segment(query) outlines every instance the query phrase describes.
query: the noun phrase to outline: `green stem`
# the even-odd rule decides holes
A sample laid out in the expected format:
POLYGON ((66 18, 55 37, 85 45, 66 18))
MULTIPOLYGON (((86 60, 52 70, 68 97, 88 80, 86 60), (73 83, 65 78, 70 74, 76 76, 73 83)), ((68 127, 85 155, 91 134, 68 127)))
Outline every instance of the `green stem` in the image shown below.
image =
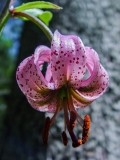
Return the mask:
POLYGON ((5 16, 3 18, 0 23, 0 35, 1 33, 3 28, 6 23, 10 17, 10 15, 8 11, 5 16))
POLYGON ((14 16, 17 17, 22 18, 20 17, 24 17, 30 20, 34 23, 43 31, 50 41, 52 40, 53 35, 49 28, 39 19, 27 13, 23 12, 14 12, 14 16))
POLYGON ((4 13, 4 16, 0 18, 0 35, 1 33, 3 28, 6 23, 10 17, 9 11, 6 11, 6 13, 4 13))

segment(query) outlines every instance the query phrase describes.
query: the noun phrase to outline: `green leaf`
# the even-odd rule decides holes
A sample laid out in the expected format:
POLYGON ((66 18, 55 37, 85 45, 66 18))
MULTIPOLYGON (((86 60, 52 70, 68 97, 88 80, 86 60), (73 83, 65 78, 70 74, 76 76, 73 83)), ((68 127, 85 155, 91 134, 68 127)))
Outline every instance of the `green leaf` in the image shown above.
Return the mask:
POLYGON ((15 8, 15 12, 19 12, 25 10, 36 8, 45 9, 62 9, 62 8, 54 4, 49 2, 40 1, 36 1, 34 2, 29 2, 15 8))
POLYGON ((48 27, 50 20, 51 20, 53 16, 51 12, 47 11, 44 11, 46 12, 42 12, 44 13, 38 16, 38 18, 40 18, 48 27))
MULTIPOLYGON (((36 17, 43 21, 48 27, 49 23, 53 16, 51 12, 47 11, 43 11, 39 9, 28 9, 30 10, 25 10, 24 12, 36 17)), ((21 17, 21 19, 25 20, 29 20, 27 18, 23 17, 21 17)))
POLYGON ((37 17, 42 14, 44 13, 44 11, 40 9, 27 9, 29 10, 25 10, 24 12, 36 17, 37 17))

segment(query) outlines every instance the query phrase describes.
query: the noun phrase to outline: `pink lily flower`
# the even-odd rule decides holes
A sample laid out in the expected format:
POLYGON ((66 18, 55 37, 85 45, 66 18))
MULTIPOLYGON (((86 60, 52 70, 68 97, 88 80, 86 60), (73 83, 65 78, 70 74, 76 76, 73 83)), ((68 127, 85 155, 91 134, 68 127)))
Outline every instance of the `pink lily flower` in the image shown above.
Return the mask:
POLYGON ((43 140, 44 144, 47 144, 50 126, 51 126, 56 116, 59 111, 64 110, 64 114, 65 124, 64 131, 62 132, 62 136, 64 145, 67 145, 68 141, 67 137, 66 128, 72 140, 72 146, 77 147, 86 142, 88 138, 90 126, 90 118, 87 114, 83 120, 76 111, 77 109, 86 107, 92 103, 96 99, 105 92, 108 86, 109 80, 108 75, 106 71, 100 63, 98 55, 95 50, 89 47, 84 46, 84 45, 79 37, 73 35, 65 36, 67 35, 62 35, 57 31, 55 31, 52 41, 51 45, 51 49, 47 47, 42 45, 37 47, 34 54, 22 61, 17 70, 16 76, 17 82, 21 90, 25 95, 28 101, 34 109, 43 112, 55 112, 52 118, 47 117, 45 121, 43 132, 43 140), (74 128, 76 124, 76 120, 83 129, 82 134, 82 139, 78 139, 74 133, 74 128), (42 67, 45 61, 48 65, 46 70, 45 77, 42 73, 42 67))

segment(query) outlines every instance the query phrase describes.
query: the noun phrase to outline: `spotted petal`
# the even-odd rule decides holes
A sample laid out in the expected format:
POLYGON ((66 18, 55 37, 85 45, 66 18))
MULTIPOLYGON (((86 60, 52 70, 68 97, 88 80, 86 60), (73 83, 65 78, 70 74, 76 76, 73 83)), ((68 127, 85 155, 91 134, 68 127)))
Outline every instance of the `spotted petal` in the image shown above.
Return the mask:
POLYGON ((77 87, 80 83, 80 82, 83 77, 85 73, 86 67, 86 60, 85 49, 83 44, 79 37, 75 36, 67 36, 61 35, 57 30, 54 34, 51 47, 51 68, 53 76, 53 80, 55 83, 55 88, 59 88, 67 83, 69 83, 69 85, 73 87, 77 87))
POLYGON ((100 61, 97 53, 96 52, 96 51, 89 47, 85 47, 86 57, 87 57, 86 60, 87 61, 86 64, 89 75, 89 76, 85 81, 84 79, 80 85, 80 87, 86 87, 87 86, 88 87, 91 83, 92 82, 93 82, 98 73, 99 68, 100 64, 100 61))
MULTIPOLYGON (((78 103, 78 105, 80 101, 81 104, 81 99, 83 100, 82 103, 85 104, 86 101, 88 101, 88 104, 92 103, 92 101, 93 101, 105 92, 108 86, 109 80, 108 75, 106 71, 100 63, 99 60, 97 53, 92 49, 88 47, 86 47, 87 63, 88 68, 90 75, 90 77, 86 80, 85 80, 81 83, 81 87, 77 90, 75 92, 79 95, 76 97, 80 97, 76 99, 79 101, 78 103)), ((84 105, 84 107, 87 106, 87 102, 86 105, 84 105)), ((73 94, 74 96, 75 98, 75 94, 73 94)))
POLYGON ((91 100, 95 100, 97 98, 105 92, 108 86, 109 82, 109 80, 108 75, 106 71, 103 67, 104 66, 100 65, 99 68, 98 72, 95 78, 88 86, 79 88, 79 91, 78 89, 80 96, 82 93, 82 96, 87 98, 91 100))
POLYGON ((48 96, 49 95, 50 97, 51 92, 47 87, 45 83, 43 82, 38 74, 36 67, 34 63, 34 56, 31 56, 27 58, 21 62, 17 70, 16 75, 17 82, 20 88, 24 94, 28 97, 30 97, 34 99, 39 99, 39 100, 44 98, 48 96))

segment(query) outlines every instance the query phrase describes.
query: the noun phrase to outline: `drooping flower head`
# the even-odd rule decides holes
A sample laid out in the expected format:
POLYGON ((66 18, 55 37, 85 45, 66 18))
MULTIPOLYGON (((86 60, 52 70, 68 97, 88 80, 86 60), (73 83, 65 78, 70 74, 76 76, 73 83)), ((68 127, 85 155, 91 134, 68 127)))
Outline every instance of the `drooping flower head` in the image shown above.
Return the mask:
POLYGON ((19 65, 16 75, 18 84, 20 88, 27 98, 28 101, 34 109, 44 112, 55 112, 52 118, 47 117, 45 121, 43 132, 43 140, 44 144, 47 144, 48 138, 49 130, 56 116, 59 111, 64 110, 64 114, 65 124, 64 131, 62 132, 62 136, 64 145, 67 145, 67 137, 66 128, 72 140, 72 146, 77 147, 86 142, 88 138, 90 126, 90 118, 87 114, 83 120, 79 115, 76 110, 77 109, 83 108, 89 105, 96 99, 105 92, 107 88, 109 79, 106 71, 100 63, 98 55, 95 50, 89 47, 84 46, 84 45, 79 37, 73 35, 65 36, 67 35, 62 35, 57 31, 55 31, 50 48, 42 45, 37 47, 35 51, 34 55, 27 58, 19 65), (77 138, 74 133, 74 128, 76 124, 76 120, 80 124, 83 129, 82 134, 82 138, 80 139, 77 138), (41 68, 46 61, 48 64, 45 75, 45 77, 42 73, 41 68))

